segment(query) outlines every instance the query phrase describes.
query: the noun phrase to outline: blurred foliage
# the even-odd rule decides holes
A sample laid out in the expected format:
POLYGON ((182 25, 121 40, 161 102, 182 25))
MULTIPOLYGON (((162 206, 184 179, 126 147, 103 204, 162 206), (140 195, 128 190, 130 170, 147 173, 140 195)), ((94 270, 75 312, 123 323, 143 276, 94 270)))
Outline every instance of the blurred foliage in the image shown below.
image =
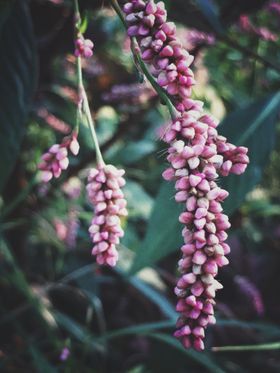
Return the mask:
MULTIPOLYGON (((55 0, 0 1, 0 39, 2 43, 0 62, 0 185, 3 190, 0 200, 0 290, 2 300, 0 308, 0 372, 125 372, 129 373, 214 372, 280 372, 280 361, 278 351, 232 351, 199 353, 184 350, 171 336, 176 318, 173 288, 176 281, 176 265, 182 240, 178 218, 180 207, 175 203, 173 185, 162 181, 161 174, 165 166, 166 147, 159 140, 168 120, 167 111, 136 69, 129 51, 129 44, 121 24, 107 2, 80 0, 82 14, 87 20, 86 36, 95 42, 94 57, 84 64, 85 81, 103 153, 106 161, 126 168, 127 182, 125 189, 130 216, 122 222, 126 232, 120 248, 120 263, 116 269, 98 268, 90 254, 91 246, 87 231, 93 212, 86 199, 84 187, 87 171, 95 162, 87 126, 82 126, 80 134, 81 151, 77 159, 71 159, 69 168, 60 179, 46 186, 39 185, 36 171, 41 154, 54 143, 61 140, 74 126, 77 100, 75 62, 73 55, 72 2, 55 0), (79 219, 74 246, 68 245, 67 236, 72 217, 79 219)), ((192 28, 213 34, 216 41, 213 45, 199 44, 191 47, 196 58, 194 66, 197 83, 194 96, 206 102, 206 109, 223 119, 220 130, 230 141, 249 146, 251 164, 243 176, 220 181, 231 193, 224 207, 231 215, 232 228, 229 239, 232 250, 230 257, 231 265, 219 274, 225 289, 218 294, 217 310, 218 322, 207 333, 207 346, 264 345, 280 341, 280 302, 277 291, 280 257, 280 205, 279 78, 280 42, 265 40, 254 34, 241 31, 239 17, 245 14, 256 27, 264 27, 279 35, 280 16, 268 10, 268 1, 173 0, 165 1, 171 18, 176 21, 182 42, 188 47, 188 30, 192 28)))

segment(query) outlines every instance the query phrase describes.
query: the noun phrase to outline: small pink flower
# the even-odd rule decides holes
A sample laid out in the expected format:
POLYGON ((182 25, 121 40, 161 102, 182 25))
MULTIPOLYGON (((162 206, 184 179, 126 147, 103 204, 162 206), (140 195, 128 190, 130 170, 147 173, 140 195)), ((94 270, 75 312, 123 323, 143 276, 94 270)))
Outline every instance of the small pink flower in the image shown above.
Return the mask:
POLYGON ((63 361, 69 360, 68 359, 70 355, 70 351, 68 347, 64 347, 61 352, 60 356, 60 360, 63 361))
POLYGON ((76 57, 80 57, 89 58, 93 55, 93 51, 92 50, 94 46, 93 42, 89 39, 85 39, 81 36, 76 40, 75 45, 75 51, 74 53, 76 57))
POLYGON ((67 169, 69 164, 68 153, 68 149, 73 153, 71 154, 77 155, 79 151, 79 145, 77 139, 77 133, 73 132, 72 135, 64 138, 61 144, 56 144, 51 147, 47 153, 43 154, 41 161, 38 167, 41 171, 41 180, 46 183, 50 181, 53 177, 57 178, 61 175, 62 171, 67 169))

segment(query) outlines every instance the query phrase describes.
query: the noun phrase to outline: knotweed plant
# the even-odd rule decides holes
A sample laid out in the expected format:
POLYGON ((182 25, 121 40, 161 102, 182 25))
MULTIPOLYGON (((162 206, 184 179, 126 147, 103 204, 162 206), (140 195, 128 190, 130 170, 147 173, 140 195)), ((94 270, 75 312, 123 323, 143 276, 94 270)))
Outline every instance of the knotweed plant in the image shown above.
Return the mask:
MULTIPOLYGON (((238 175, 244 172, 248 163, 247 148, 229 143, 225 137, 219 135, 217 129, 218 121, 203 110, 203 102, 191 99, 192 87, 195 83, 194 74, 190 66, 195 58, 183 46, 176 34, 176 24, 167 21, 167 13, 163 2, 132 0, 124 3, 122 10, 116 0, 111 0, 112 5, 123 22, 131 39, 131 46, 136 64, 150 82, 170 111, 172 119, 165 132, 163 138, 168 148, 167 160, 170 166, 162 173, 165 180, 175 182, 175 200, 185 206, 178 220, 183 224, 182 236, 184 241, 181 248, 182 256, 178 264, 179 277, 175 291, 178 300, 176 308, 180 315, 177 322, 177 329, 174 334, 182 343, 185 348, 193 347, 199 351, 204 349, 205 328, 210 324, 215 323, 214 310, 216 290, 223 288, 217 278, 218 268, 229 264, 226 255, 231 251, 227 243, 227 229, 231 228, 228 218, 223 212, 222 203, 229 193, 218 185, 218 178, 232 173, 238 175)), ((115 266, 118 258, 117 246, 124 233, 121 227, 121 218, 127 215, 126 202, 122 189, 125 183, 124 171, 105 163, 101 153, 82 78, 81 58, 91 58, 93 43, 82 36, 81 23, 77 0, 74 0, 75 8, 75 55, 77 59, 78 91, 77 124, 84 114, 91 133, 96 152, 97 166, 89 171, 87 189, 88 199, 95 211, 89 230, 90 236, 93 243, 92 253, 99 264, 115 266)), ((68 167, 68 149, 76 156, 79 147, 77 141, 78 125, 73 134, 59 145, 54 145, 44 157, 40 167, 44 173, 44 180, 48 181, 53 177, 59 177, 62 170, 68 167)))
POLYGON ((226 231, 230 226, 227 215, 223 214, 222 203, 228 195, 227 191, 219 187, 217 179, 219 175, 226 176, 230 173, 240 174, 245 171, 248 163, 247 148, 237 147, 227 141, 225 137, 219 135, 217 131, 218 122, 214 118, 203 111, 203 102, 190 99, 192 87, 195 83, 194 74, 190 66, 194 59, 183 47, 177 37, 175 24, 167 21, 167 13, 163 2, 132 0, 123 5, 123 15, 116 1, 112 3, 127 28, 127 32, 132 41, 132 50, 143 71, 154 87, 165 99, 172 116, 172 122, 163 137, 168 146, 167 160, 171 166, 162 174, 166 180, 174 180, 176 191, 175 200, 184 205, 184 210, 178 219, 184 226, 182 233, 184 243, 181 248, 182 256, 178 264, 180 276, 175 291, 178 301, 176 309, 180 314, 175 335, 182 343, 185 348, 193 347, 200 351, 204 349, 204 338, 206 325, 215 323, 214 310, 216 291, 223 287, 216 279, 218 268, 228 264, 226 256, 231 250, 225 242, 227 235, 226 231))
MULTIPOLYGON (((118 253, 116 247, 124 233, 121 227, 121 220, 120 218, 127 215, 126 204, 122 188, 125 184, 124 176, 124 170, 119 170, 112 165, 106 165, 103 159, 99 145, 89 105, 87 95, 83 83, 81 58, 88 58, 92 57, 94 44, 91 40, 84 38, 82 31, 82 24, 78 4, 78 0, 74 0, 75 12, 74 18, 75 34, 75 49, 74 54, 77 59, 78 95, 76 126, 74 130, 70 136, 64 138, 60 144, 55 144, 42 156, 42 160, 38 167, 41 171, 41 180, 48 183, 53 177, 57 178, 61 175, 62 171, 67 169, 69 164, 68 154, 69 150, 76 156, 79 151, 78 134, 80 121, 84 115, 91 132, 93 143, 95 147, 96 155, 97 167, 89 170, 87 189, 89 201, 94 209, 94 215, 89 230, 90 237, 93 243, 92 255, 95 255, 98 263, 112 266, 116 265, 118 258, 118 253)), ((56 224, 59 234, 63 235, 64 240, 69 247, 73 248, 76 243, 77 231, 79 227, 77 217, 77 211, 70 211, 67 227, 66 225, 64 230, 61 222, 57 221, 56 224)))

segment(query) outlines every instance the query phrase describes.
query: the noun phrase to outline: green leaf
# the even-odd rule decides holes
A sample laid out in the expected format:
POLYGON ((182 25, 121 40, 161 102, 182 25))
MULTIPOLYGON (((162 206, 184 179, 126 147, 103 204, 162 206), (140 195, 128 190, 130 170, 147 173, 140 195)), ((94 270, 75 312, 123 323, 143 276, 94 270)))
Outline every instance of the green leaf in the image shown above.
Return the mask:
POLYGON ((217 10, 214 5, 212 1, 208 0, 195 0, 195 2, 197 6, 206 19, 213 29, 217 34, 221 34, 225 31, 219 19, 217 12, 217 10))
POLYGON ((113 108, 109 106, 103 106, 98 112, 96 116, 96 120, 97 134, 99 142, 101 145, 111 139, 116 132, 118 127, 119 119, 117 114, 113 108))
POLYGON ((124 188, 124 192, 128 203, 129 213, 129 217, 137 217, 147 219, 150 215, 152 209, 153 203, 152 199, 143 188, 140 184, 130 180, 128 180, 124 188))
POLYGON ((105 333, 100 339, 100 341, 105 341, 130 335, 139 335, 149 333, 156 330, 171 328, 174 328, 174 324, 175 325, 173 320, 165 320, 167 321, 163 321, 148 323, 146 323, 138 325, 132 325, 132 326, 120 329, 114 330, 110 332, 105 333))
POLYGON ((244 200, 247 193, 251 191, 261 180, 264 167, 266 166, 270 158, 270 154, 274 147, 276 134, 275 134, 277 118, 280 106, 280 92, 253 103, 244 108, 238 110, 227 116, 221 125, 219 132, 228 138, 230 142, 236 145, 242 145, 248 147, 249 151, 250 163, 245 173, 241 176, 233 175, 223 178, 222 183, 223 188, 229 191, 230 195, 224 204, 224 209, 228 214, 232 214, 241 204, 244 200))
POLYGON ((265 335, 272 337, 279 337, 280 335, 280 329, 277 325, 260 322, 252 322, 244 321, 233 319, 219 319, 218 317, 217 321, 217 325, 220 327, 244 328, 247 329, 256 330, 260 332, 265 335))
POLYGON ((86 32, 88 25, 88 13, 86 12, 83 17, 82 21, 79 27, 79 30, 81 34, 84 34, 86 32))
POLYGON ((19 153, 20 145, 24 134, 25 128, 24 123, 27 116, 34 87, 35 77, 35 60, 33 32, 28 6, 26 1, 15 2, 10 4, 9 9, 5 7, 3 13, 1 4, 0 23, 0 42, 3 53, 0 54, 0 129, 0 167, 1 171, 0 188, 1 192, 14 166, 19 153))
POLYGON ((202 355, 202 353, 194 351, 195 350, 186 350, 180 343, 180 342, 173 337, 172 336, 160 333, 150 333, 146 335, 152 338, 160 341, 179 351, 180 352, 193 360, 202 366, 207 369, 207 371, 215 373, 225 373, 225 371, 219 367, 206 351, 202 355))
POLYGON ((168 183, 164 181, 161 186, 157 197, 154 203, 154 207, 148 224, 146 235, 142 244, 137 251, 135 259, 130 272, 134 273, 146 266, 150 266, 160 259, 179 248, 182 243, 182 238, 181 234, 182 226, 178 221, 178 217, 181 212, 183 207, 177 203, 175 201, 174 197, 175 191, 173 183, 168 183))
POLYGON ((115 156, 118 162, 119 162, 126 165, 130 165, 142 159, 154 151, 156 147, 156 145, 154 141, 146 140, 144 139, 137 142, 130 142, 118 152, 115 156))
POLYGON ((30 345, 29 348, 30 353, 33 359, 33 362, 35 366, 38 373, 56 373, 58 372, 56 368, 50 364, 49 363, 44 356, 40 351, 40 350, 35 347, 37 346, 34 346, 30 345))
POLYGON ((174 320, 174 325, 175 323, 178 315, 176 311, 175 312, 174 307, 168 300, 165 296, 155 289, 140 279, 135 276, 132 276, 127 279, 130 283, 133 286, 137 289, 155 304, 160 308, 163 314, 164 314, 172 320, 174 320))
POLYGON ((87 330, 71 318, 66 315, 61 313, 57 311, 52 311, 52 315, 58 324, 65 329, 78 340, 83 343, 86 344, 94 350, 101 351, 103 351, 103 346, 97 343, 95 338, 90 334, 89 334, 87 330))

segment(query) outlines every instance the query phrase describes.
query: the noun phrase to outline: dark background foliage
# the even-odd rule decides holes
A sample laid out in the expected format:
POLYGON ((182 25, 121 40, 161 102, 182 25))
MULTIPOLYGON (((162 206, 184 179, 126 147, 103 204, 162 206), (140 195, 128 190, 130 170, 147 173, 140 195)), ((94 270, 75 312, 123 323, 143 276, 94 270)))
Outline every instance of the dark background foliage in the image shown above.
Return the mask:
POLYGON ((207 331, 206 352, 185 351, 172 337, 176 316, 173 289, 177 275, 176 268, 181 240, 181 228, 177 220, 180 209, 173 200, 173 185, 161 181, 161 173, 165 166, 166 147, 158 140, 160 131, 168 119, 166 110, 135 68, 122 25, 106 1, 80 1, 82 15, 88 22, 86 35, 95 42, 94 57, 84 64, 85 82, 101 145, 106 161, 125 168, 127 176, 126 194, 129 208, 129 218, 122 222, 127 233, 120 247, 120 263, 116 270, 97 267, 90 253, 91 245, 86 231, 93 213, 86 200, 84 188, 86 170, 94 164, 94 154, 86 127, 82 127, 80 136, 81 150, 78 159, 71 159, 69 168, 60 179, 45 187, 39 184, 37 167, 41 154, 50 146, 61 139, 75 125, 76 79, 73 39, 73 10, 71 0, 0 0, 0 189, 2 194, 0 205, 0 371, 7 372, 179 372, 279 372, 280 305, 279 292, 280 235, 279 162, 280 55, 279 40, 268 40, 256 33, 244 32, 240 26, 240 15, 247 15, 256 28, 264 27, 272 34, 279 35, 280 15, 269 10, 269 1, 197 0, 165 1, 171 20, 176 21, 181 39, 197 58, 194 67, 197 81, 194 96, 206 102, 206 108, 222 120, 219 131, 235 143, 248 146, 251 162, 244 176, 219 180, 231 193, 224 206, 232 221, 229 240, 232 249, 229 266, 221 271, 219 277, 224 286, 217 299, 217 324, 207 331), (68 229, 72 217, 79 227, 72 246, 62 237, 58 228, 68 229), (191 44, 188 38, 191 29, 205 32, 216 41, 210 45, 204 40, 191 44), (213 346, 242 346, 239 351, 212 351, 213 346), (77 187, 82 190, 76 199, 69 192, 77 187), (70 353, 66 361, 61 357, 64 348, 70 353))

